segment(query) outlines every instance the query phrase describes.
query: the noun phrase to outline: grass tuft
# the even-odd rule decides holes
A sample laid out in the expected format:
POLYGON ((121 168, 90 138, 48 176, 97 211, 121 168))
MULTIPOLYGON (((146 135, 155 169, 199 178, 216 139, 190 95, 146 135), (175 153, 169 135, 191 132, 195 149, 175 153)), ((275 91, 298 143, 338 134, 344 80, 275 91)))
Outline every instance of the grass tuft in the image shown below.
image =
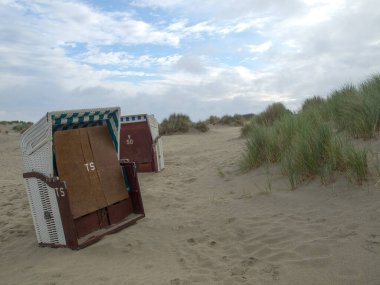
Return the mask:
POLYGON ((16 131, 17 132, 24 133, 29 127, 33 125, 33 123, 31 122, 21 122, 17 123, 17 125, 13 126, 12 130, 16 131))
POLYGON ((196 123, 193 126, 195 129, 201 132, 207 132, 209 129, 207 122, 203 121, 200 121, 196 123))
POLYGON ((286 115, 292 114, 291 113, 291 111, 286 108, 282 103, 277 102, 270 105, 266 108, 267 109, 255 117, 255 122, 258 124, 267 126, 271 126, 274 122, 279 120, 286 115))
POLYGON ((349 177, 353 179, 357 184, 362 184, 363 182, 367 180, 368 174, 367 152, 367 150, 361 149, 356 149, 352 147, 350 147, 346 149, 346 155, 347 163, 349 170, 349 177))
POLYGON ((175 133, 182 132, 188 132, 192 124, 191 120, 190 120, 189 116, 182 114, 178 114, 174 113, 170 115, 168 119, 164 119, 162 122, 159 126, 159 133, 162 135, 169 135, 175 133))
POLYGON ((280 163, 283 174, 288 177, 291 189, 295 189, 300 183, 319 176, 322 183, 327 184, 335 181, 335 172, 345 172, 353 177, 352 181, 359 184, 368 179, 367 151, 355 148, 347 137, 349 135, 355 138, 362 138, 366 139, 374 137, 379 128, 380 108, 380 92, 380 77, 373 77, 372 79, 359 87, 348 85, 334 92, 326 99, 315 97, 305 101, 300 111, 296 113, 287 112, 285 108, 278 105, 272 105, 241 129, 242 136, 246 137, 246 145, 241 162, 242 171, 261 166, 267 163, 280 163), (276 108, 283 112, 275 112, 276 108))

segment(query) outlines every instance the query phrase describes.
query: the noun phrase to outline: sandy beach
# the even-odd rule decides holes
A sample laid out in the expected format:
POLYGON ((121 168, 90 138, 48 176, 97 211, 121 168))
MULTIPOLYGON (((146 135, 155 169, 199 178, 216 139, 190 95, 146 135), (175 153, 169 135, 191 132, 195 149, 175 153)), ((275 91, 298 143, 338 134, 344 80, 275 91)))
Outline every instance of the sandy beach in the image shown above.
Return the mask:
MULTIPOLYGON (((291 192, 287 178, 282 175, 278 166, 264 167, 242 174, 239 170, 239 160, 244 144, 239 127, 216 127, 205 133, 193 133, 163 137, 166 169, 160 173, 139 174, 141 190, 147 217, 135 225, 113 235, 107 236, 98 243, 81 250, 42 248, 37 245, 33 224, 22 177, 21 155, 19 146, 20 134, 12 132, 5 134, 3 125, 0 137, 0 284, 221 284, 362 284, 380 285, 380 185, 376 183, 379 176, 373 164, 375 160, 372 155, 371 179, 362 186, 350 184, 343 175, 338 175, 335 182, 324 187, 318 178, 303 184, 291 192)), ((380 144, 375 140, 357 143, 366 145, 375 152, 380 152, 380 144)))

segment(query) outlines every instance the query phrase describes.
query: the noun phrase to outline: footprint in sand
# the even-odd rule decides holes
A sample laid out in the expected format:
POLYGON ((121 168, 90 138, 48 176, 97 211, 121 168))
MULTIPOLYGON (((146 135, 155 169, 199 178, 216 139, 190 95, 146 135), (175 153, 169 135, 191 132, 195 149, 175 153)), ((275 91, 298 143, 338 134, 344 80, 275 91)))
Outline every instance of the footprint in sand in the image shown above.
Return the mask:
POLYGON ((193 238, 189 238, 188 240, 187 238, 187 243, 191 245, 196 245, 197 243, 195 239, 193 238))
POLYGON ((229 224, 234 222, 238 219, 234 217, 231 217, 227 219, 226 224, 229 224))
POLYGON ((280 276, 279 270, 279 266, 278 265, 268 264, 266 266, 259 271, 259 274, 263 275, 270 278, 274 280, 279 280, 280 276))
POLYGON ((365 240, 365 242, 363 246, 363 248, 371 252, 376 254, 380 253, 380 235, 376 234, 370 234, 365 240))
POLYGON ((249 257, 249 258, 242 261, 241 263, 243 267, 250 267, 255 265, 255 264, 260 260, 254 257, 249 257))
POLYGON ((231 272, 231 276, 240 275, 244 275, 246 273, 247 269, 248 268, 240 267, 234 267, 230 270, 231 272))
POLYGON ((198 179, 195 177, 191 177, 193 178, 190 178, 182 180, 182 182, 187 183, 192 183, 196 181, 198 179))

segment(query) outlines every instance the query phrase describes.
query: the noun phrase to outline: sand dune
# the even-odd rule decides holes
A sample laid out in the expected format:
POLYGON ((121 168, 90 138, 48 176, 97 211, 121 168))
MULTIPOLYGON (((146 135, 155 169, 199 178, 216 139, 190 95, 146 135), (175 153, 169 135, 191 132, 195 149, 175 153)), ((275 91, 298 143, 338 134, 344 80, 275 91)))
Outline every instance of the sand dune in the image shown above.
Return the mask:
MULTIPOLYGON (((0 284, 276 284, 380 284, 380 187, 376 182, 376 170, 369 182, 362 186, 355 186, 348 183, 346 177, 338 177, 334 184, 323 187, 318 179, 306 183, 291 192, 286 178, 282 176, 278 167, 261 168, 242 175, 239 171, 238 162, 244 142, 239 136, 239 128, 213 128, 210 132, 202 134, 197 133, 164 137, 166 168, 163 172, 155 174, 140 174, 140 181, 147 217, 134 226, 110 236, 91 246, 79 251, 38 247, 23 183, 20 152, 18 145, 20 136, 14 133, 0 133, 0 247, 1 251, 0 268, 0 284)), ((370 141, 369 145, 376 151, 380 149, 377 141, 370 141)))

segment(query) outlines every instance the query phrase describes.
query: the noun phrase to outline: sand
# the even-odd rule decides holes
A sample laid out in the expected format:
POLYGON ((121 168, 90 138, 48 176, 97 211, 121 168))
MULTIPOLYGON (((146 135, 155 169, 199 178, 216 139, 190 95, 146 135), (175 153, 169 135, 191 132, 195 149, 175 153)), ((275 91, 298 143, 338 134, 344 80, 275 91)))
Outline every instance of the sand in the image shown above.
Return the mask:
MULTIPOLYGON (((372 178, 362 186, 351 185, 344 176, 338 176, 335 183, 325 186, 317 179, 310 181, 290 192, 287 178, 282 176, 278 167, 261 168, 242 175, 239 171, 238 163, 245 141, 239 138, 239 127, 213 128, 209 133, 196 133, 164 137, 166 168, 163 172, 143 174, 139 176, 147 217, 136 224, 116 234, 108 236, 90 247, 78 251, 38 247, 23 182, 19 143, 20 135, 12 132, 8 134, 0 133, 0 284, 273 284, 380 284, 380 185, 376 184, 378 173, 372 167, 372 178)), ((366 142, 375 152, 380 151, 378 141, 366 142)))

